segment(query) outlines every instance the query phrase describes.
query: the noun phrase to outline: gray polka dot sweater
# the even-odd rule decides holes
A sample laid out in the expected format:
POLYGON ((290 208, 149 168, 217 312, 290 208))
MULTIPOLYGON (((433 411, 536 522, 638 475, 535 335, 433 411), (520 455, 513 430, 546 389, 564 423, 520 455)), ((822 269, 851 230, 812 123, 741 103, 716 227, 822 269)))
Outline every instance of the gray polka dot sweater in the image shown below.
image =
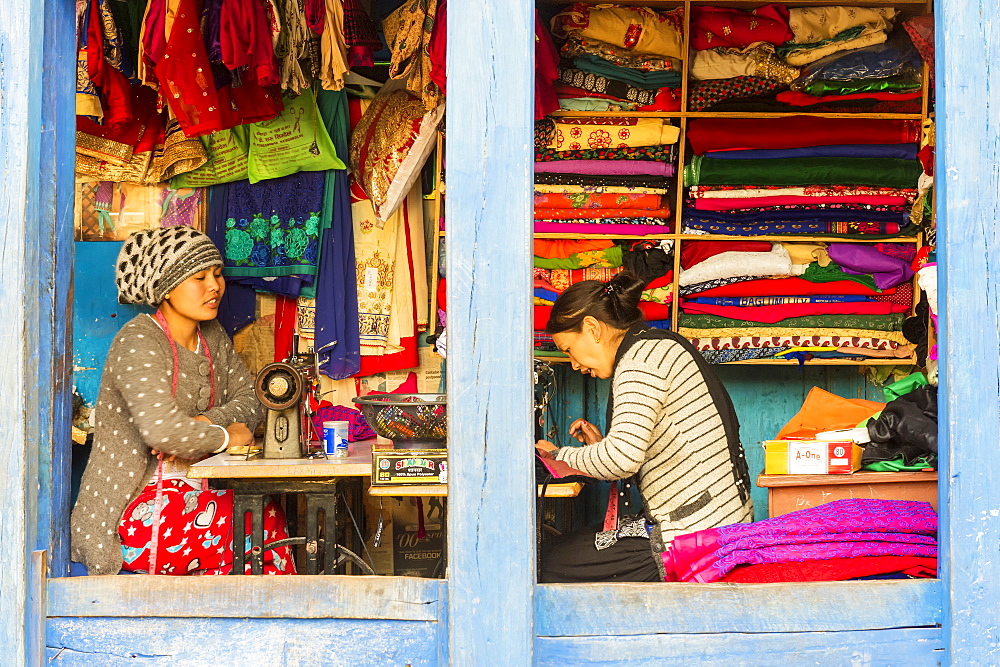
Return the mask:
POLYGON ((124 325, 109 350, 94 416, 95 426, 93 449, 81 482, 80 492, 71 517, 71 558, 86 565, 90 574, 117 574, 122 566, 121 546, 117 530, 124 511, 157 470, 152 448, 185 460, 197 460, 221 447, 225 436, 221 430, 192 418, 202 413, 219 427, 242 421, 252 430, 261 418, 262 408, 254 395, 252 377, 222 327, 215 321, 203 323, 201 329, 212 355, 215 371, 215 406, 208 410, 210 394, 209 365, 203 351, 193 352, 178 344, 178 371, 176 399, 171 394, 173 366, 170 343, 156 322, 147 315, 140 315, 124 325))

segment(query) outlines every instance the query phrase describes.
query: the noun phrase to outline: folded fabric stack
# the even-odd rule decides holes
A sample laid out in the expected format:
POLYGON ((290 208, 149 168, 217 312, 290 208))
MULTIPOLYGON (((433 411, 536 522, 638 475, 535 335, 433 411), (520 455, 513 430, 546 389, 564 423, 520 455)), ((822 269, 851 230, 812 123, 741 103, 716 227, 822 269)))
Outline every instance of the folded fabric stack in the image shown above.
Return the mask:
POLYGON ((704 118, 690 120, 687 135, 694 156, 685 169, 684 179, 688 194, 683 215, 684 232, 743 236, 800 234, 849 236, 893 236, 910 232, 910 213, 922 167, 916 156, 922 128, 918 120, 798 117, 745 119, 704 118))
POLYGON ((587 280, 607 281, 625 269, 647 282, 639 306, 649 326, 669 329, 673 296, 670 243, 663 241, 632 241, 536 239, 534 243, 534 352, 539 356, 562 356, 545 330, 555 299, 572 285, 587 280))
POLYGON ((913 245, 898 243, 855 244, 841 243, 774 243, 762 241, 684 241, 681 252, 679 331, 701 351, 715 351, 707 357, 716 363, 774 357, 804 360, 811 358, 841 358, 860 359, 872 357, 907 358, 912 352, 902 332, 903 322, 913 303, 912 270, 910 266, 917 252, 913 245))
POLYGON ((845 499, 749 524, 734 524, 674 537, 663 557, 668 581, 711 583, 716 581, 743 582, 813 581, 842 580, 898 573, 906 577, 935 577, 937 562, 937 514, 928 502, 871 499, 845 499))
POLYGON ((555 89, 561 109, 577 111, 679 111, 683 49, 683 8, 663 11, 639 7, 592 6, 577 2, 551 20, 552 35, 564 41, 559 51, 561 57, 555 89))
POLYGON ((561 118, 538 121, 535 128, 535 233, 611 234, 634 235, 670 233, 672 215, 668 179, 676 174, 676 145, 680 129, 659 118, 609 118, 561 118))
POLYGON ((905 29, 892 30, 898 12, 891 7, 871 8, 833 6, 789 8, 780 4, 769 4, 751 11, 732 8, 696 6, 692 8, 691 29, 692 56, 688 111, 772 111, 790 107, 809 107, 821 111, 921 113, 921 60, 905 29))

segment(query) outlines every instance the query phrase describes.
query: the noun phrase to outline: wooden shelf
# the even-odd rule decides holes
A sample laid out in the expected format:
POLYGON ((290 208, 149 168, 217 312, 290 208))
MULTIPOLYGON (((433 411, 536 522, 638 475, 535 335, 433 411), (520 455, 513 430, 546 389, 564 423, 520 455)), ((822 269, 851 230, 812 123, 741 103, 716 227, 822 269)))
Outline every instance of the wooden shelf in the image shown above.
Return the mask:
POLYGON ((806 108, 794 108, 787 111, 773 112, 705 112, 687 111, 665 112, 619 111, 575 111, 563 110, 552 112, 549 116, 556 117, 632 117, 678 119, 697 118, 778 118, 793 116, 811 116, 825 118, 897 119, 908 120, 919 120, 923 118, 922 113, 861 113, 827 112, 810 111, 806 108))
MULTIPOLYGON (((814 366, 880 366, 913 365, 917 363, 915 357, 905 358, 868 358, 860 360, 846 359, 815 359, 804 361, 805 365, 814 366)), ((720 363, 715 365, 758 365, 781 366, 798 366, 800 362, 795 359, 755 359, 720 363)), ((534 355, 534 359, 554 363, 569 363, 568 357, 555 357, 534 355)))

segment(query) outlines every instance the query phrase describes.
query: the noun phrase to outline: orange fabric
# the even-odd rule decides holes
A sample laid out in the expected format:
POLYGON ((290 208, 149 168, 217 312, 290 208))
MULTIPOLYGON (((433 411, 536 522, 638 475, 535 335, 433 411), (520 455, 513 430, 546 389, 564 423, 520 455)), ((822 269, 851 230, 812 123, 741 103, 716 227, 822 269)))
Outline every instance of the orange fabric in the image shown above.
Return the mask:
POLYGON ((575 253, 606 249, 614 245, 613 241, 607 240, 576 240, 554 239, 534 239, 534 255, 546 258, 567 258, 575 253))
POLYGON ((810 438, 823 431, 852 428, 884 408, 886 404, 862 399, 846 399, 813 386, 798 413, 780 430, 775 439, 793 437, 810 438))

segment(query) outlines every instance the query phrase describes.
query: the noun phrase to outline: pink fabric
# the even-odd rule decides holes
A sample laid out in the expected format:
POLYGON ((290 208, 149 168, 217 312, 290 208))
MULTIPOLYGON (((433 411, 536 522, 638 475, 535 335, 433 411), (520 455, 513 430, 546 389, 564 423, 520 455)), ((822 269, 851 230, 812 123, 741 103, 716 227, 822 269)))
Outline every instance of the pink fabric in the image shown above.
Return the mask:
POLYGON ((898 196, 850 196, 846 197, 830 196, 790 196, 735 198, 696 198, 688 205, 698 210, 717 211, 726 211, 740 209, 776 206, 799 205, 805 206, 827 204, 907 206, 906 197, 898 196))
POLYGON ((718 580, 738 565, 801 561, 830 558, 890 555, 936 557, 937 515, 927 502, 867 499, 845 499, 750 524, 735 524, 676 536, 662 556, 668 581, 693 581, 706 583, 718 580))
POLYGON ((576 223, 572 222, 566 223, 535 220, 534 225, 534 233, 570 233, 584 236, 594 234, 645 235, 668 234, 672 232, 672 225, 613 224, 597 223, 576 223))
POLYGON ((629 160, 559 160, 547 162, 535 162, 535 173, 564 173, 598 175, 650 175, 670 177, 675 175, 676 169, 675 164, 657 161, 629 160))
POLYGON ((559 76, 558 72, 559 56, 549 32, 540 19, 536 9, 535 16, 535 103, 534 116, 535 120, 539 120, 560 108, 554 85, 559 76))
POLYGON ((704 314, 763 323, 775 323, 788 318, 818 315, 846 314, 883 315, 909 311, 909 306, 885 302, 866 302, 832 303, 827 304, 815 303, 791 304, 768 306, 720 306, 682 301, 681 308, 683 312, 704 314))

